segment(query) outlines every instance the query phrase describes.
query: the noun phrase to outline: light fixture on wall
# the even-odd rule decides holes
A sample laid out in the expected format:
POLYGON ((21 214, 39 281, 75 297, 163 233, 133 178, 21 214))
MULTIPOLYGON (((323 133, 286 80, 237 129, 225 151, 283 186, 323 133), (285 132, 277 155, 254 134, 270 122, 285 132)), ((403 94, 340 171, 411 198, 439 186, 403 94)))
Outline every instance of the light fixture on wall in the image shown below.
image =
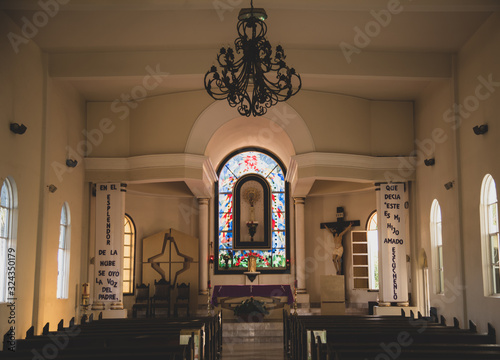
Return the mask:
POLYGON ((71 159, 67 159, 66 161, 66 165, 69 167, 73 168, 77 166, 78 162, 77 160, 71 159))
POLYGON ((300 75, 296 73, 295 68, 289 68, 285 62, 286 55, 281 45, 277 45, 273 59, 271 45, 266 38, 267 26, 264 21, 268 16, 263 8, 254 8, 252 0, 250 8, 241 9, 238 18, 237 29, 239 36, 234 42, 235 49, 222 47, 217 56, 217 63, 221 69, 220 73, 215 65, 205 75, 204 82, 205 88, 210 96, 216 100, 222 100, 226 99, 231 107, 236 107, 240 114, 246 116, 261 116, 266 114, 268 108, 288 99, 299 91, 302 85, 300 75), (242 54, 239 59, 235 61, 235 54, 242 54))
POLYGON ((49 192, 54 193, 56 190, 57 192, 57 187, 55 185, 51 184, 47 186, 49 191, 49 192))
POLYGON ((424 160, 424 164, 427 166, 431 166, 435 165, 435 158, 429 158, 431 159, 426 159, 424 160))
POLYGON ((14 133, 14 134, 18 134, 21 135, 25 133, 27 129, 27 127, 23 124, 14 123, 10 123, 10 131, 14 133))
POLYGON ((451 182, 446 182, 448 183, 444 184, 445 189, 448 190, 449 190, 453 187, 455 182, 453 181, 449 181, 451 182))
POLYGON ((483 124, 481 125, 477 125, 473 127, 473 130, 476 135, 480 135, 484 134, 488 132, 488 126, 487 124, 483 124))

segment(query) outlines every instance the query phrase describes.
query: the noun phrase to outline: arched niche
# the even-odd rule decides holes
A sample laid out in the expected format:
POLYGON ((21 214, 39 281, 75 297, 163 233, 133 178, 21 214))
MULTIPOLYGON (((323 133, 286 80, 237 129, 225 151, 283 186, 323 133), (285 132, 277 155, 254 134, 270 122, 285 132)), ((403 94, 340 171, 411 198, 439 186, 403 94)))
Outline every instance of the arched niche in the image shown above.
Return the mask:
POLYGON ((241 117, 237 110, 231 107, 224 101, 216 101, 202 112, 196 121, 189 135, 185 150, 186 153, 204 155, 210 158, 215 167, 228 153, 236 149, 251 146, 256 146, 267 149, 281 158, 284 163, 288 164, 291 156, 315 151, 314 143, 310 132, 301 116, 287 103, 280 103, 268 110, 267 116, 259 117, 241 117))

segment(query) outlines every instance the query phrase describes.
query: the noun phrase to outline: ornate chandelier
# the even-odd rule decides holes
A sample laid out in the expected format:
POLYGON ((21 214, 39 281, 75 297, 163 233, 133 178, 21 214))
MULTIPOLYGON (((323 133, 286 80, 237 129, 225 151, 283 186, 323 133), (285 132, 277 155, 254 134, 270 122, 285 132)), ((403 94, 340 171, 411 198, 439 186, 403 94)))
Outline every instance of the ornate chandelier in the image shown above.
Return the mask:
POLYGON ((273 59, 272 54, 272 48, 269 42, 265 37, 267 32, 267 27, 264 21, 268 16, 263 8, 253 8, 253 0, 250 9, 242 9, 239 14, 237 28, 239 37, 234 41, 235 49, 222 47, 217 56, 217 61, 220 68, 220 73, 215 65, 205 75, 204 82, 205 88, 210 96, 216 100, 226 99, 231 107, 237 107, 239 114, 247 116, 260 116, 266 114, 268 108, 282 101, 286 101, 301 89, 301 79, 294 68, 289 68, 284 61, 286 57, 283 49, 280 44, 276 48, 273 59), (239 59, 235 61, 235 54, 242 54, 239 59))

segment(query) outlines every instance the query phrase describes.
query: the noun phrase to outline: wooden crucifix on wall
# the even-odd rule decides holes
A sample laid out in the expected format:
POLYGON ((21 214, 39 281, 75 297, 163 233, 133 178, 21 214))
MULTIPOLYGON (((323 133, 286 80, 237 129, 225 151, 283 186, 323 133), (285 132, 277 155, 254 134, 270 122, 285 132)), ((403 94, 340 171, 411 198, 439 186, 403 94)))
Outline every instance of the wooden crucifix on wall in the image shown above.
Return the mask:
POLYGON ((337 222, 320 223, 320 229, 328 229, 332 233, 334 240, 334 248, 332 254, 332 260, 334 264, 336 271, 336 275, 343 275, 342 267, 343 245, 342 246, 343 235, 353 226, 360 226, 360 220, 354 220, 348 221, 344 220, 344 211, 343 207, 337 207, 337 222))

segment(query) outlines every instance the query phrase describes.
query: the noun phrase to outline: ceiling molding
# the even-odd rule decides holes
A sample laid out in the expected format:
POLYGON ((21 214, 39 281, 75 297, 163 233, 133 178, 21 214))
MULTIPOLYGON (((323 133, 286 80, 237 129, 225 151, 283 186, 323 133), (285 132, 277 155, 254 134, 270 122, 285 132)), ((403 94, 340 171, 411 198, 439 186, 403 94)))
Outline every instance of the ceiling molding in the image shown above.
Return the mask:
MULTIPOLYGON (((233 6, 228 1, 220 2, 209 0, 103 0, 98 1, 84 0, 59 0, 58 2, 63 5, 65 10, 75 11, 116 10, 116 9, 130 11, 147 10, 151 11, 166 10, 176 11, 183 10, 224 10, 228 12, 245 7, 249 7, 249 1, 242 1, 233 6)), ((265 9, 285 10, 287 9, 300 10, 345 11, 367 11, 387 8, 388 0, 328 0, 316 1, 294 0, 275 0, 265 3, 265 9)), ((500 4, 495 0, 456 0, 452 2, 445 0, 419 0, 419 2, 404 4, 406 11, 417 11, 421 12, 428 11, 464 12, 477 11, 496 11, 500 9, 500 4)), ((0 9, 9 10, 40 10, 37 0, 3 0, 0 4, 0 9)))
MULTIPOLYGON (((55 79, 75 80, 88 78, 93 79, 124 77, 136 77, 140 79, 150 75, 154 70, 154 75, 163 77, 183 75, 197 75, 201 80, 206 70, 213 61, 215 52, 212 48, 205 50, 175 50, 153 51, 81 52, 49 53, 49 75, 55 79)), ((421 80, 450 78, 452 55, 445 53, 401 52, 390 52, 364 51, 362 56, 354 58, 349 64, 341 50, 313 50, 287 49, 287 58, 293 59, 293 66, 299 70, 302 77, 322 75, 329 76, 343 76, 359 78, 388 78, 421 79, 421 80)))

